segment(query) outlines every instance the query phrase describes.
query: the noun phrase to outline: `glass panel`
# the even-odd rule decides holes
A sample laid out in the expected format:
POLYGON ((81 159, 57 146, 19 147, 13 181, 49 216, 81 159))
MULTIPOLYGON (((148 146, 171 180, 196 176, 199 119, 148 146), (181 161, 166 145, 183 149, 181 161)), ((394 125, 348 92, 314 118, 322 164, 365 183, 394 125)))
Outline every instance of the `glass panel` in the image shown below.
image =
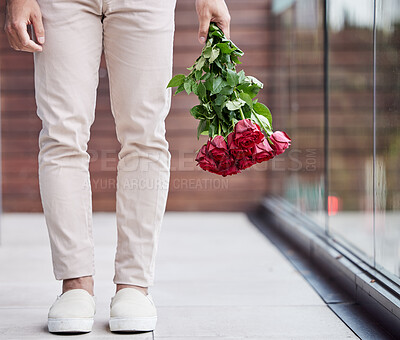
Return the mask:
POLYGON ((373 212, 373 38, 374 0, 334 0, 329 2, 329 130, 329 195, 328 199, 329 231, 332 236, 340 239, 368 262, 372 264, 374 255, 373 212))
POLYGON ((375 232, 376 236, 376 259, 377 267, 399 278, 400 274, 400 152, 400 81, 399 76, 400 72, 399 55, 400 45, 399 41, 400 33, 400 4, 398 0, 377 0, 377 51, 376 68, 377 72, 376 81, 376 202, 375 232))
POLYGON ((323 93, 323 1, 317 0, 306 0, 290 1, 274 0, 272 8, 274 15, 274 44, 276 48, 274 55, 273 91, 268 99, 274 119, 274 128, 278 130, 285 130, 292 139, 292 145, 289 150, 272 161, 272 168, 269 174, 274 193, 281 195, 314 220, 319 227, 323 228, 325 224, 324 201, 324 134, 323 93))

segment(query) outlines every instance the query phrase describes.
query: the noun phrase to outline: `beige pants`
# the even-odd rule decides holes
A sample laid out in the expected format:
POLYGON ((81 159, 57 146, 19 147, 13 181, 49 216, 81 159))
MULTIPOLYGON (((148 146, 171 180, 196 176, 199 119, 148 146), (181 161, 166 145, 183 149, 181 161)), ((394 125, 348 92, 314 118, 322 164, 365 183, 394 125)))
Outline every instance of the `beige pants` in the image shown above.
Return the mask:
POLYGON ((59 280, 90 275, 94 275, 94 255, 92 229, 92 210, 90 176, 88 168, 90 159, 87 148, 94 116, 100 57, 104 48, 109 76, 112 111, 115 121, 117 137, 121 145, 118 165, 116 205, 118 240, 115 262, 114 283, 150 286, 154 285, 154 269, 160 228, 165 210, 169 184, 170 154, 165 136, 165 119, 169 111, 171 94, 166 86, 172 74, 172 49, 173 45, 175 0, 39 0, 46 32, 46 41, 42 53, 35 53, 35 80, 37 113, 43 123, 39 138, 39 178, 41 197, 50 239, 55 278, 59 280))

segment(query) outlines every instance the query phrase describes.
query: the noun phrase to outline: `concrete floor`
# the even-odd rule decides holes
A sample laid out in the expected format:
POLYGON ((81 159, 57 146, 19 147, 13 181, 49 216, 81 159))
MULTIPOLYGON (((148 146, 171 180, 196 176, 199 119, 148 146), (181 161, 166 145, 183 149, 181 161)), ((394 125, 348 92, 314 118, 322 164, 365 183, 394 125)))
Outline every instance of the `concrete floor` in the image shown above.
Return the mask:
MULTIPOLYGON (((97 302, 97 312, 93 331, 89 334, 70 336, 75 337, 102 339, 231 339, 358 339, 350 329, 327 307, 318 295, 275 247, 240 213, 169 213, 165 217, 157 257, 155 286, 150 289, 158 309, 158 324, 155 333, 131 334, 113 334, 108 329, 109 301, 115 290, 112 283, 115 246, 115 214, 95 213, 94 218, 97 269, 95 291, 97 302)), ((45 339, 58 337, 47 332, 46 323, 48 309, 60 292, 60 283, 53 278, 47 232, 42 214, 3 214, 1 222, 2 243, 0 250, 0 339, 45 339)))

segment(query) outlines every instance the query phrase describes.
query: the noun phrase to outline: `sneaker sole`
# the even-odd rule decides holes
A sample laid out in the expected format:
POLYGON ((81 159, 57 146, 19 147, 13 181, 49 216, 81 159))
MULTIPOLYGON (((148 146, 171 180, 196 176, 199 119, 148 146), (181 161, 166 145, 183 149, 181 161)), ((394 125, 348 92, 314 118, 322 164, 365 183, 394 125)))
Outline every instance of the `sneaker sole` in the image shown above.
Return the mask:
POLYGON ((77 333, 87 333, 92 331, 94 320, 93 318, 48 318, 48 329, 50 333, 62 333, 66 332, 77 333))
POLYGON ((110 318, 109 323, 110 331, 115 332, 139 332, 154 331, 157 321, 157 316, 152 317, 148 317, 126 318, 120 318, 114 317, 110 318))

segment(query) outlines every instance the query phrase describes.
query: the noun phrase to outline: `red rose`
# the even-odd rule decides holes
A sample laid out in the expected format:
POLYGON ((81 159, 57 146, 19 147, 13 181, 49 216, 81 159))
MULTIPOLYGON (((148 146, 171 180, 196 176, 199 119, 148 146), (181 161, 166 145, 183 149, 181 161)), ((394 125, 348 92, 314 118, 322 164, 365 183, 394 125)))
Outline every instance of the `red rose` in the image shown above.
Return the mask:
POLYGON ((291 140, 287 134, 285 132, 281 131, 275 131, 270 137, 271 140, 273 144, 272 147, 276 154, 277 155, 281 154, 289 147, 291 140))
POLYGON ((227 146, 227 144, 225 141, 224 137, 220 135, 216 135, 212 140, 210 139, 207 144, 207 148, 208 154, 210 154, 215 161, 219 161, 223 158, 230 154, 229 153, 227 146))
POLYGON ((250 167, 256 163, 253 159, 252 157, 247 157, 240 159, 238 162, 238 168, 241 170, 243 170, 250 167))
POLYGON ((249 119, 243 119, 238 122, 235 126, 234 131, 234 140, 236 145, 241 148, 246 150, 254 146, 254 144, 259 143, 265 138, 258 125, 254 123, 249 119))
POLYGON ((230 167, 235 163, 235 159, 230 155, 228 154, 229 155, 225 155, 218 163, 218 170, 224 170, 230 167))
POLYGON ((199 151, 195 159, 198 162, 202 161, 206 156, 206 144, 204 144, 199 151))
POLYGON ((253 159, 258 163, 272 159, 275 155, 275 151, 274 150, 269 143, 265 140, 260 143, 259 143, 254 146, 254 150, 253 159))
POLYGON ((233 175, 241 172, 239 168, 234 164, 232 166, 220 172, 219 174, 223 176, 224 177, 228 175, 233 175))
POLYGON ((203 161, 199 162, 198 164, 203 170, 211 172, 217 172, 217 166, 214 160, 210 158, 206 157, 203 161))
POLYGON ((239 159, 244 157, 247 155, 248 151, 243 149, 242 148, 237 146, 234 140, 234 131, 227 136, 227 142, 229 150, 229 151, 235 159, 239 159))
POLYGON ((199 166, 204 170, 208 171, 213 172, 217 171, 217 165, 215 161, 211 158, 207 152, 207 144, 206 144, 201 147, 196 157, 196 162, 197 160, 199 166))
POLYGON ((235 164, 235 159, 230 155, 225 141, 222 136, 219 135, 214 138, 208 140, 207 144, 204 144, 199 151, 196 157, 198 164, 203 170, 211 172, 220 175, 224 176, 233 174, 239 172, 235 164))

